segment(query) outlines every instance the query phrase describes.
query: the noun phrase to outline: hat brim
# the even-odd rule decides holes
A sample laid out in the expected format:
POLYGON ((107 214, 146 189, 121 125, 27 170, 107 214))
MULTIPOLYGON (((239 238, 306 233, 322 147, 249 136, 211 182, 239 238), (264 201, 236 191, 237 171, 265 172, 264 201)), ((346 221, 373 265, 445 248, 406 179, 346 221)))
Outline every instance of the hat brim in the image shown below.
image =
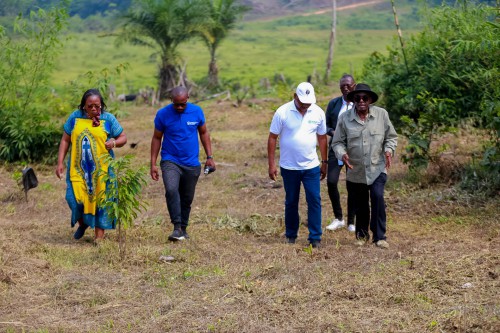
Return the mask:
POLYGON ((346 98, 347 98, 347 101, 352 102, 354 102, 354 96, 359 93, 365 93, 370 96, 371 100, 371 103, 375 103, 378 99, 378 95, 374 92, 370 90, 356 90, 349 92, 346 98))
POLYGON ((316 103, 316 99, 315 96, 298 96, 297 94, 297 96, 301 103, 308 104, 314 104, 316 103))

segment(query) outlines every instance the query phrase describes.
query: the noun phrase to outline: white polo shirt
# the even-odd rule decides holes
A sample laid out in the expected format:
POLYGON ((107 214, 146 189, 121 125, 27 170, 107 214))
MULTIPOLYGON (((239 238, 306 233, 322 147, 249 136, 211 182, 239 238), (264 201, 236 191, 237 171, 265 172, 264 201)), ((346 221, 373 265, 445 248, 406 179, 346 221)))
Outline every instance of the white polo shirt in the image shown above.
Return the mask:
POLYGON ((280 150, 280 167, 291 170, 307 170, 319 166, 319 159, 316 151, 317 141, 317 135, 322 135, 326 134, 326 121, 324 112, 317 104, 312 104, 303 117, 297 109, 293 100, 278 108, 273 117, 270 127, 270 132, 279 136, 280 150))

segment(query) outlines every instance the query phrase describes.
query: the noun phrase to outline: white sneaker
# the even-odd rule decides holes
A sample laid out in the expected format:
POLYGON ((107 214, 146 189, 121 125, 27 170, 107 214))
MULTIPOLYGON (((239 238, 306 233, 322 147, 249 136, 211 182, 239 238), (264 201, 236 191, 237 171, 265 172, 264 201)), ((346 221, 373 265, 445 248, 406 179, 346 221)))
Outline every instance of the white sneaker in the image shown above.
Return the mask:
POLYGON ((345 224, 344 220, 342 220, 334 219, 331 223, 330 225, 326 226, 326 229, 329 230, 333 231, 343 227, 345 226, 345 224))
POLYGON ((350 232, 355 232, 355 225, 353 224, 349 224, 347 230, 350 232))

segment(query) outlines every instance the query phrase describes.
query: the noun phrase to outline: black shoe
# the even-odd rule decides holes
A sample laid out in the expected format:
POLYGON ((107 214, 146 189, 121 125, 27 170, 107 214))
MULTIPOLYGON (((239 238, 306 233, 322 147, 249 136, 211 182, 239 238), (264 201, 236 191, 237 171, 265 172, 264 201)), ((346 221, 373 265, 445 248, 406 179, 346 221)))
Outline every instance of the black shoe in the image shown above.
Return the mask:
POLYGON ((81 239, 84 236, 85 232, 88 227, 88 225, 84 224, 82 225, 84 226, 80 225, 79 226, 74 234, 74 239, 79 240, 77 239, 81 239))
POLYGON ((182 227, 184 228, 181 228, 183 235, 185 239, 189 239, 190 238, 186 230, 186 227, 182 227))
POLYGON ((319 248, 320 246, 321 241, 319 240, 314 240, 310 241, 310 244, 312 248, 319 248))
POLYGON ((184 234, 181 229, 174 229, 174 230, 170 236, 169 235, 168 240, 173 241, 175 241, 184 240, 185 238, 184 234))
POLYGON ((287 236, 286 240, 288 244, 295 244, 296 240, 296 238, 288 238, 287 236))

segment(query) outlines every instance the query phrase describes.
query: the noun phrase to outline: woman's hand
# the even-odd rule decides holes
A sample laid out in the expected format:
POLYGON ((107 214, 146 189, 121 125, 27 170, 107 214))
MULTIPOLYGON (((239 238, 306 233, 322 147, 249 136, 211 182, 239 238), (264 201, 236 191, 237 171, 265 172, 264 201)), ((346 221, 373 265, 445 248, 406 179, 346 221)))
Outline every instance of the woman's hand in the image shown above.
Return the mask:
POLYGON ((113 138, 111 138, 111 139, 105 142, 105 147, 108 151, 114 148, 116 148, 116 140, 113 138))
POLYGON ((61 181, 64 170, 64 167, 61 163, 60 165, 58 164, 55 171, 57 177, 58 177, 61 181))

